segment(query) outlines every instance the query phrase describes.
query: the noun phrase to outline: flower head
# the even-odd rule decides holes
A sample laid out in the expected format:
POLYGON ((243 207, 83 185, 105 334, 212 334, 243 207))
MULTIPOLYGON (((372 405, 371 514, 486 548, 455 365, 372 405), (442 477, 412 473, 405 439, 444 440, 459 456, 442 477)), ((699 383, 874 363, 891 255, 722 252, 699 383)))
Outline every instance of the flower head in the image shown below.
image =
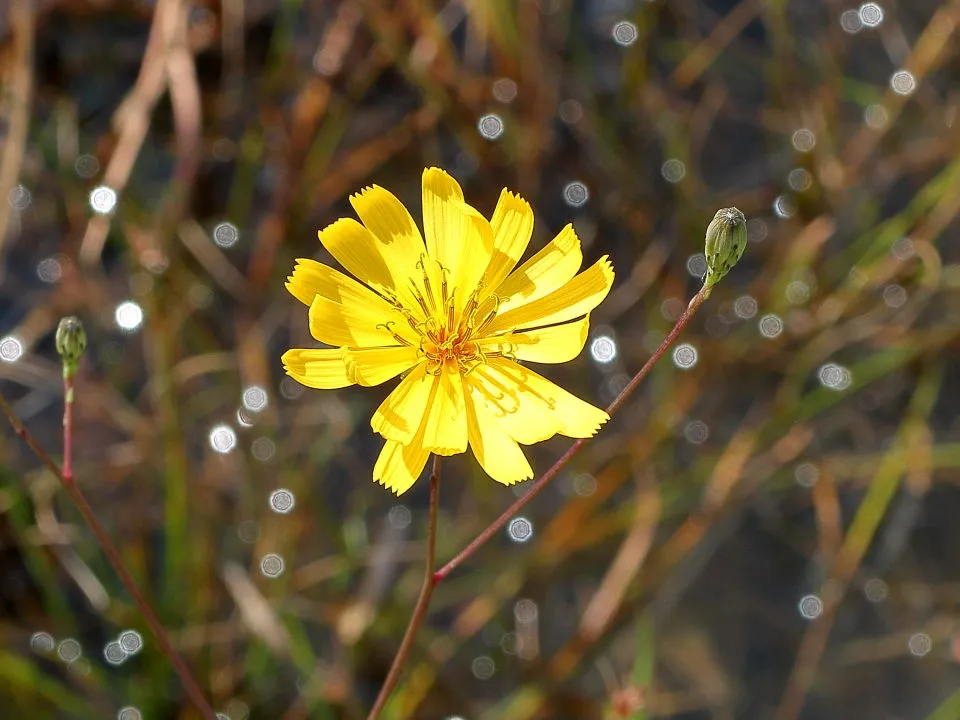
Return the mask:
POLYGON ((732 207, 718 210, 707 229, 705 239, 705 252, 708 268, 704 285, 709 289, 723 278, 740 259, 746 247, 747 239, 746 218, 739 209, 732 207))
POLYGON ((320 262, 300 258, 285 287, 309 308, 310 333, 331 348, 288 350, 282 358, 287 374, 306 386, 323 389, 378 385, 402 374, 402 380, 372 416, 371 427, 387 440, 373 471, 374 479, 399 495, 413 485, 431 453, 450 456, 471 449, 485 472, 498 481, 508 485, 534 476, 519 444, 530 444, 560 434, 572 437, 591 437, 608 418, 605 412, 577 398, 519 362, 561 363, 578 356, 587 338, 589 313, 607 294, 615 276, 606 256, 578 275, 582 260, 580 242, 569 224, 548 245, 516 268, 531 238, 534 212, 522 198, 504 189, 490 221, 467 203, 457 182, 441 169, 429 168, 423 174, 423 236, 406 208, 389 191, 374 185, 349 198, 362 223, 344 217, 318 233, 322 245, 357 281, 320 262))
POLYGON ((74 316, 61 318, 55 336, 56 348, 62 359, 64 377, 69 379, 75 375, 80 360, 86 347, 87 341, 86 335, 82 324, 78 318, 74 316))

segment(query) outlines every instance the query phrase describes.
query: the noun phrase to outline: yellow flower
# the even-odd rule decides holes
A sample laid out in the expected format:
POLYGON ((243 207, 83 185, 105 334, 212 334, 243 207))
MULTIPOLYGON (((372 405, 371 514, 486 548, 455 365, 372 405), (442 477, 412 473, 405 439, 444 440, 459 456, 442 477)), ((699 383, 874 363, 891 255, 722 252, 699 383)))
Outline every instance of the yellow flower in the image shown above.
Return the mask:
POLYGON ((425 242, 411 215, 394 195, 375 185, 349 198, 362 223, 349 218, 340 219, 318 233, 321 243, 340 264, 365 285, 319 262, 300 258, 285 287, 309 308, 309 328, 314 338, 332 349, 291 349, 282 356, 286 373, 309 388, 332 389, 353 385, 375 386, 402 374, 403 379, 372 416, 371 427, 387 440, 372 473, 375 480, 399 495, 414 484, 431 453, 451 455, 465 452, 468 444, 485 472, 506 486, 534 476, 519 444, 535 444, 556 434, 590 438, 608 418, 605 412, 575 397, 518 362, 561 363, 578 356, 587 338, 589 313, 607 294, 615 276, 606 256, 578 275, 582 260, 580 242, 569 224, 547 245, 515 270, 533 232, 533 211, 523 199, 504 189, 490 221, 466 203, 457 181, 437 167, 424 170, 422 185, 425 242))

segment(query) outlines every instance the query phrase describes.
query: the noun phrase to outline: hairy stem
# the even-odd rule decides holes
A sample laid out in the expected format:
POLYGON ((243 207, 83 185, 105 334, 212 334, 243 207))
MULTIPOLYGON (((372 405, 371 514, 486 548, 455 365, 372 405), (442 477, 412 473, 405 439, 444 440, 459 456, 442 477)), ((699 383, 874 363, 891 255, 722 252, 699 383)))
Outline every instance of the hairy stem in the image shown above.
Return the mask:
POLYGON ((434 455, 433 466, 429 482, 429 510, 427 536, 427 552, 425 573, 419 596, 397 653, 375 703, 368 716, 368 720, 375 720, 379 718, 400 676, 416 636, 429 608, 429 604, 438 581, 435 573, 436 557, 435 549, 439 498, 440 456, 434 455))

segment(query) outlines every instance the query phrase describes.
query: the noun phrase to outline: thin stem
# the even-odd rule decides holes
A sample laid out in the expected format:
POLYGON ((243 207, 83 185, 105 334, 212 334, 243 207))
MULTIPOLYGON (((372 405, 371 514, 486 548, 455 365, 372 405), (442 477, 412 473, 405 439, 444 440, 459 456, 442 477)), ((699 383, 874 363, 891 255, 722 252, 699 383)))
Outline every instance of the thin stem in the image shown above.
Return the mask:
POLYGON ((74 390, 73 375, 64 375, 64 392, 65 396, 64 405, 63 428, 63 474, 66 479, 72 480, 73 476, 72 467, 73 423, 74 390))
MULTIPOLYGON (((104 551, 110 563, 136 604, 162 651, 170 661, 186 692, 206 720, 218 720, 215 713, 192 676, 186 664, 174 648, 167 634, 147 600, 139 589, 126 568, 121 557, 96 517, 93 510, 71 475, 67 475, 67 461, 65 456, 64 470, 60 469, 26 429, 4 396, 0 393, 0 409, 4 413, 17 434, 34 453, 45 467, 58 479, 71 498, 104 551)), ((68 426, 72 430, 72 393, 68 404, 69 410, 65 409, 64 423, 65 441, 68 426)))
MULTIPOLYGON (((581 438, 574 442, 570 447, 541 477, 537 479, 526 493, 517 500, 459 553, 438 570, 434 576, 434 584, 439 583, 499 531, 559 473, 568 462, 590 438, 581 438)), ((605 410, 611 417, 623 404, 627 398, 645 378, 686 326, 711 292, 705 285, 692 299, 670 332, 658 348, 639 371, 605 410)))
POLYGON ((418 599, 397 653, 374 705, 369 714, 367 720, 376 720, 382 712, 402 672, 404 664, 413 645, 414 640, 429 608, 429 604, 438 581, 434 572, 436 561, 435 551, 438 507, 439 503, 440 456, 434 455, 433 467, 429 481, 429 506, 426 566, 423 581, 418 599))
MULTIPOLYGON (((433 470, 430 479, 430 514, 429 518, 426 572, 420 594, 398 651, 375 703, 366 720, 377 720, 399 678, 417 633, 427 613, 434 590, 439 583, 494 535, 550 482, 590 438, 583 438, 577 440, 531 487, 529 491, 515 502, 455 557, 435 572, 435 547, 440 457, 435 455, 433 470)), ((670 332, 658 348, 639 371, 606 409, 607 414, 612 416, 645 378, 687 325, 690 320, 710 294, 710 288, 704 286, 692 299, 670 332)))

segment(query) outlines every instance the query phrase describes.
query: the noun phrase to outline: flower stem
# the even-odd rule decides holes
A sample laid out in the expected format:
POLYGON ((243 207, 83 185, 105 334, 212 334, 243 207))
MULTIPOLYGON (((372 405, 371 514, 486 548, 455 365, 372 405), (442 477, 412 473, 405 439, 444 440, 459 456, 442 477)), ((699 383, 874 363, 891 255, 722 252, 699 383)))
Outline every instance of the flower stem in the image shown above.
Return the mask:
MULTIPOLYGON (((366 720, 376 720, 380 715, 400 675, 416 635, 427 613, 430 600, 437 585, 495 534, 551 481, 590 438, 580 438, 531 486, 529 491, 516 501, 451 560, 435 572, 435 546, 440 456, 434 456, 434 465, 430 480, 430 517, 429 521, 426 572, 419 598, 407 627, 399 649, 373 708, 366 720)), ((627 398, 645 378, 680 334, 703 303, 709 296, 712 288, 704 285, 692 299, 672 329, 655 352, 606 409, 607 414, 612 416, 623 404, 627 398)))
POLYGON ((63 464, 62 469, 64 477, 69 480, 73 479, 72 464, 73 422, 74 388, 73 376, 64 376, 64 393, 65 397, 64 404, 63 427, 63 464))
MULTIPOLYGON (((582 438, 575 441, 561 457, 539 478, 532 485, 529 490, 488 526, 458 554, 439 569, 434 575, 434 584, 439 583, 497 533, 560 472, 567 463, 586 443, 590 438, 582 438)), ((627 398, 645 378, 686 326, 710 293, 710 289, 705 285, 692 299, 670 332, 644 365, 605 410, 611 417, 623 404, 627 398)))
POLYGON ((174 648, 167 634, 150 605, 127 570, 119 553, 109 538, 73 477, 70 465, 72 437, 73 385, 72 378, 64 382, 67 393, 64 417, 64 466, 62 470, 39 445, 17 416, 4 396, 0 393, 0 409, 4 413, 17 434, 34 453, 45 467, 56 477, 67 492, 101 546, 110 563, 119 576, 122 583, 130 594, 155 638, 161 651, 168 657, 187 694, 206 720, 218 720, 215 713, 192 676, 185 662, 174 648))
POLYGON ((427 534, 427 552, 425 573, 419 596, 403 638, 375 703, 366 720, 376 720, 382 712, 402 672, 403 666, 413 645, 414 640, 427 613, 433 593, 439 581, 434 572, 436 561, 435 551, 438 507, 439 503, 440 456, 434 455, 433 466, 429 481, 429 510, 427 534))

